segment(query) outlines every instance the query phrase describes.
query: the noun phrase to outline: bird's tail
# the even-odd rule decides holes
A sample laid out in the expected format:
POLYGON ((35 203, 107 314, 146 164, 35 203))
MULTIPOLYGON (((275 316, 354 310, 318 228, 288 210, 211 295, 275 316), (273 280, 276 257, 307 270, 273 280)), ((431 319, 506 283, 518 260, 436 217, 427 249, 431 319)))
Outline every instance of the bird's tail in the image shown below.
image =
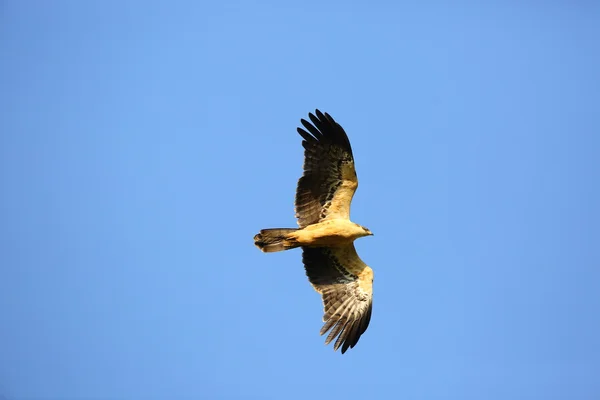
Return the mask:
POLYGON ((294 228, 276 228, 274 229, 264 229, 254 236, 254 243, 262 252, 274 252, 286 250, 299 247, 299 244, 289 235, 299 229, 294 228))

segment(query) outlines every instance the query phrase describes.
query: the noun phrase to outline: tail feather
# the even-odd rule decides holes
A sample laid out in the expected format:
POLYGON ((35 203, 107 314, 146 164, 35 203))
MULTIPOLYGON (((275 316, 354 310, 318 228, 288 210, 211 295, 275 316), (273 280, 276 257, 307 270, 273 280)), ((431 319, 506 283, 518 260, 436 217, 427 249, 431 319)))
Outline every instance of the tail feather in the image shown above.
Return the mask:
POLYGON ((298 244, 295 244, 293 239, 289 237, 289 234, 299 230, 295 228, 275 228, 273 229, 264 229, 254 236, 254 243, 262 252, 274 252, 286 250, 298 247, 298 244))

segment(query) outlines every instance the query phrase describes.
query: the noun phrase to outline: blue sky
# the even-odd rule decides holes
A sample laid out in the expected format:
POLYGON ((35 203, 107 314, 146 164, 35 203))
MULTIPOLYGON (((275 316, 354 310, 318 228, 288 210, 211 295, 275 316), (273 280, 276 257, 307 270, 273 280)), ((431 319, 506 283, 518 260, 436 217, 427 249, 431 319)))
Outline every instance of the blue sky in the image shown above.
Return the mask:
POLYGON ((600 394, 600 168, 598 158, 600 146, 600 7, 589 2, 488 2, 484 5, 436 2, 304 2, 6 1, 0 11, 0 218, 0 394, 9 399, 135 399, 158 398, 244 399, 367 398, 440 399, 597 399, 600 394), (320 299, 306 281, 299 251, 263 255, 253 246, 252 237, 260 228, 294 226, 293 199, 302 164, 302 148, 295 127, 315 107, 328 112, 346 128, 353 146, 360 183, 353 205, 352 219, 376 233, 357 242, 358 253, 375 271, 373 320, 357 347, 342 356, 323 344, 320 299))

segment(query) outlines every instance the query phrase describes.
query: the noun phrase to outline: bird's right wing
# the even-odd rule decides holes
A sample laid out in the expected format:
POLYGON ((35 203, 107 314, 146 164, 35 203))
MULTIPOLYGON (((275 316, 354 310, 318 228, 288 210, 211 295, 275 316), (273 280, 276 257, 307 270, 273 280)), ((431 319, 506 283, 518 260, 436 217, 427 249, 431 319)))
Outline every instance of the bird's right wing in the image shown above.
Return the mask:
POLYGON ((372 294, 373 272, 359 257, 353 244, 342 247, 303 248, 303 261, 309 281, 322 296, 324 311, 323 319, 325 323, 320 332, 321 336, 330 331, 324 344, 328 344, 335 339, 334 350, 342 346, 341 353, 345 353, 348 348, 353 348, 369 325, 372 311, 372 294))

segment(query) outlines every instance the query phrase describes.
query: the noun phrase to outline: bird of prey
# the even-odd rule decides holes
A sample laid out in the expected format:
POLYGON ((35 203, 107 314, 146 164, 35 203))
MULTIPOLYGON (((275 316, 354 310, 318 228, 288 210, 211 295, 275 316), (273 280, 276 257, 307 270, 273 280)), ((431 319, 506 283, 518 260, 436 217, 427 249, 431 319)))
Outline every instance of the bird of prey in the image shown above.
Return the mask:
POLYGON ((324 308, 322 335, 330 331, 325 341, 326 345, 334 340, 334 351, 341 347, 342 354, 355 346, 369 325, 372 309, 373 270, 359 258, 353 243, 356 238, 372 235, 371 230, 350 221, 350 205, 358 184, 351 145, 343 128, 328 114, 324 114, 317 109, 314 114, 309 113, 310 122, 300 119, 305 129, 296 128, 303 140, 304 154, 304 172, 297 185, 295 200, 295 214, 299 228, 264 229, 254 236, 254 243, 262 252, 275 252, 301 247, 303 252, 302 259, 309 282, 322 297, 324 308))

